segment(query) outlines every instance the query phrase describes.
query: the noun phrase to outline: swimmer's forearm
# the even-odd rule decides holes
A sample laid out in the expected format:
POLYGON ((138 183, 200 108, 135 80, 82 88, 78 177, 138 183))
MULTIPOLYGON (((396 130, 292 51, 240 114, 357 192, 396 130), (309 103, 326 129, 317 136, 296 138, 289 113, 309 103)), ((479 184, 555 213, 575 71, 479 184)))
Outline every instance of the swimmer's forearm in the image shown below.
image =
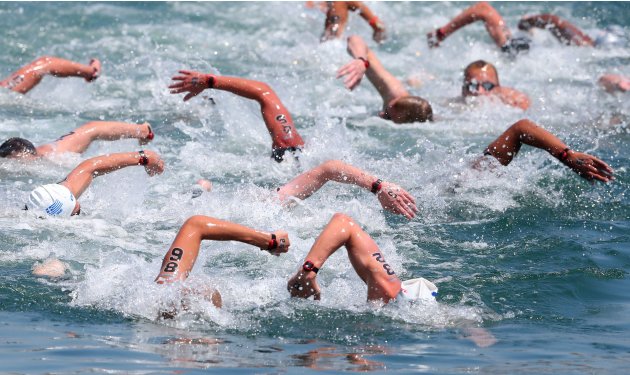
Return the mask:
POLYGON ((242 97, 262 102, 268 97, 277 97, 275 93, 270 86, 263 82, 236 77, 224 76, 217 76, 211 75, 214 79, 213 86, 210 88, 231 92, 242 97))
POLYGON ((92 140, 115 140, 123 138, 136 138, 140 139, 147 138, 151 131, 148 123, 142 124, 136 124, 121 122, 99 121, 93 121, 83 125, 75 131, 75 133, 88 135, 92 140))
POLYGON ((205 240, 224 241, 236 241, 248 244, 260 248, 267 249, 271 237, 271 233, 257 230, 235 223, 207 217, 204 224, 200 226, 201 239, 205 240))

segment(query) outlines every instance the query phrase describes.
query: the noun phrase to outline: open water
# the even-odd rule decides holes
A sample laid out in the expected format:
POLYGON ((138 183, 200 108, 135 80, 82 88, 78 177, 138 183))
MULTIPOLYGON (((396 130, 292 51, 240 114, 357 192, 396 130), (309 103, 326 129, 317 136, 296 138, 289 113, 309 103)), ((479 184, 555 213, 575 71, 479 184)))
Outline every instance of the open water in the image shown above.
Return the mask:
MULTIPOLYGON (((389 27, 390 39, 382 46, 371 45, 386 67, 399 78, 417 77, 423 84, 411 91, 432 101, 436 123, 398 126, 375 117, 381 100, 367 81, 351 94, 335 78, 336 69, 349 60, 344 41, 318 43, 325 16, 301 2, 281 3, 1 3, 0 73, 4 76, 39 56, 53 55, 84 62, 95 56, 103 61, 103 76, 90 85, 79 79, 48 79, 26 96, 0 91, 0 139, 21 135, 38 144, 52 140, 87 121, 101 119, 152 123, 157 136, 149 148, 161 152, 168 166, 165 174, 150 179, 141 168, 131 168, 96 179, 81 199, 84 215, 65 220, 36 220, 19 209, 32 187, 61 180, 80 160, 105 153, 138 150, 134 140, 95 143, 84 156, 66 155, 53 161, 27 164, 0 160, 0 373, 179 373, 216 372, 297 373, 307 368, 331 371, 376 371, 444 373, 623 373, 630 367, 630 249, 629 144, 630 95, 607 95, 595 83, 606 72, 630 75, 629 45, 598 49, 561 46, 549 33, 536 32, 531 52, 512 61, 499 53, 480 23, 452 35, 438 50, 429 50, 424 35, 468 6, 462 3, 368 3, 389 27), (440 286, 439 305, 376 307, 365 302, 366 288, 352 270, 342 250, 333 256, 320 273, 323 301, 291 300, 284 287, 330 216, 339 210, 352 216, 374 237, 401 278, 427 277, 440 286), (224 296, 224 309, 217 310, 200 301, 192 304, 191 311, 170 322, 155 320, 157 309, 177 295, 175 290, 152 284, 164 254, 184 220, 194 214, 204 214, 267 230, 286 229, 294 243, 289 254, 276 258, 240 243, 205 243, 189 282, 216 284, 224 296), (184 103, 165 88, 178 69, 191 69, 252 78, 270 83, 290 110, 308 147, 300 162, 278 165, 269 158, 270 142, 256 104, 223 92, 208 92, 216 104, 200 98, 184 103), (564 139, 572 148, 598 155, 617 171, 614 183, 590 185, 542 151, 524 148, 512 164, 497 171, 471 171, 469 164, 503 129, 526 116, 564 139), (283 209, 274 199, 273 189, 304 170, 335 157, 407 188, 417 199, 420 215, 410 222, 382 211, 373 195, 350 186, 330 184, 293 209, 283 209), (502 83, 528 93, 533 106, 526 112, 483 101, 469 105, 453 104, 460 91, 463 67, 480 57, 497 65, 502 83), (71 265, 68 276, 57 281, 33 277, 30 267, 52 255, 71 265), (214 181, 214 191, 192 201, 190 187, 200 176, 214 181), (493 336, 497 343, 484 348, 465 338, 476 332, 493 336)), ((513 30, 522 14, 546 11, 565 17, 592 35, 608 26, 619 25, 628 37, 629 3, 550 3, 495 3, 513 30)), ((350 29, 369 40, 370 28, 353 14, 350 29)))

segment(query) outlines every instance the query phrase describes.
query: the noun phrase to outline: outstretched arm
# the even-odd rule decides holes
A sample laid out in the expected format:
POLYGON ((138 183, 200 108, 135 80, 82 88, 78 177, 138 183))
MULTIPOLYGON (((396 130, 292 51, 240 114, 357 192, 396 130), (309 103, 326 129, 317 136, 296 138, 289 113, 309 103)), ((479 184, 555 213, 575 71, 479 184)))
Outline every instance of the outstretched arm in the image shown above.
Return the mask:
POLYGON ((38 154, 44 155, 55 152, 57 153, 70 152, 81 153, 85 151, 93 141, 100 140, 106 140, 110 141, 125 138, 138 138, 140 146, 146 144, 154 138, 154 134, 149 123, 139 124, 135 124, 120 122, 94 121, 89 122, 69 133, 64 135, 54 142, 37 147, 38 154))
POLYGON ((518 25, 519 29, 524 30, 529 30, 534 27, 547 29, 559 40, 567 45, 588 46, 593 46, 594 44, 592 39, 578 28, 569 22, 557 16, 550 14, 541 14, 539 15, 525 16, 520 21, 518 25))
POLYGON ((277 256, 288 251, 290 244, 287 232, 281 231, 276 231, 272 233, 259 231, 237 224, 205 216, 196 215, 191 217, 184 223, 164 258, 160 271, 155 281, 160 284, 186 280, 193 267, 198 255, 200 246, 202 240, 224 241, 237 241, 250 244, 277 256))
POLYGON ((175 82, 170 87, 172 94, 185 93, 184 101, 188 100, 209 88, 228 91, 240 96, 257 101, 260 105, 262 115, 268 130, 272 138, 272 148, 302 147, 304 143, 295 126, 290 114, 271 87, 265 83, 236 77, 218 76, 196 72, 181 70, 180 75, 172 78, 175 82))
POLYGON ((478 21, 482 21, 491 37, 495 42, 498 47, 504 47, 511 37, 511 34, 502 17, 489 3, 483 1, 475 4, 463 11, 445 25, 427 34, 428 43, 431 48, 439 46, 441 42, 454 32, 467 25, 478 21))
POLYGON ((101 69, 101 64, 99 60, 93 59, 86 65, 55 57, 44 56, 23 67, 14 73, 8 78, 0 82, 0 86, 5 87, 20 93, 25 94, 37 85, 45 75, 51 75, 57 77, 80 77, 89 82, 93 81, 100 75, 101 69))
POLYGON ((365 73, 372 84, 378 91, 386 105, 396 98, 409 95, 401 82, 385 69, 377 57, 367 46, 364 40, 358 36, 354 35, 348 38, 348 43, 347 47, 348 53, 355 59, 340 68, 337 74, 337 78, 345 76, 344 83, 347 88, 351 90, 355 88, 360 82, 365 73))
POLYGON ((283 201, 292 196, 302 199, 308 198, 325 184, 329 181, 355 185, 377 194, 379 201, 384 209, 396 214, 402 215, 409 219, 413 218, 417 211, 415 200, 409 193, 397 185, 389 182, 384 182, 368 173, 355 167, 338 160, 330 160, 298 176, 278 190, 279 197, 283 201))
POLYGON ((608 182, 613 179, 613 170, 604 162, 593 156, 575 151, 569 149, 565 143, 549 132, 540 127, 532 121, 523 119, 517 122, 508 129, 486 148, 483 154, 493 156, 503 165, 508 165, 520 150, 523 143, 546 151, 582 177, 590 181, 598 180, 604 182, 608 182))
POLYGON ((322 268, 327 259, 342 246, 346 247, 350 262, 360 278, 366 283, 368 288, 367 300, 380 300, 386 303, 395 298, 401 288, 401 283, 392 268, 385 260, 377 245, 371 237, 365 232, 349 217, 343 214, 336 213, 316 240, 308 254, 302 267, 288 280, 287 289, 292 297, 308 298, 312 296, 318 301, 321 297, 321 292, 316 277, 318 270, 322 268))
POLYGON ((352 1, 347 3, 352 11, 359 10, 361 16, 370 26, 373 30, 373 40, 379 43, 383 42, 386 38, 386 32, 385 25, 381 21, 363 2, 357 1, 352 1))
POLYGON ((77 166, 66 178, 61 184, 67 187, 73 194, 78 199, 81 195, 89 186, 94 178, 127 167, 138 165, 142 165, 150 176, 163 173, 164 168, 164 164, 159 155, 151 150, 137 152, 117 153, 95 157, 84 161, 77 166))
POLYGON ((606 74, 599 79, 599 83, 608 93, 621 92, 625 92, 630 91, 630 78, 619 75, 610 74, 606 74))

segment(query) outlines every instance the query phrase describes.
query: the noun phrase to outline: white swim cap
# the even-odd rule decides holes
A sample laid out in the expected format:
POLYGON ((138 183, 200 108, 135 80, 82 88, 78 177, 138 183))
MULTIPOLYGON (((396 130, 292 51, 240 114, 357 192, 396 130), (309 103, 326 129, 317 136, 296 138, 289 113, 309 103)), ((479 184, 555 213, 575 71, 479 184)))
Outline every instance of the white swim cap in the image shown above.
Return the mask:
POLYGON ((427 300, 434 300, 438 293, 438 287, 430 281, 426 279, 422 278, 417 278, 415 279, 407 280, 402 282, 400 294, 407 300, 416 300, 420 299, 427 300))
POLYGON ((36 209, 43 211, 50 216, 66 217, 70 217, 76 205, 76 199, 70 190, 65 186, 58 184, 47 184, 34 189, 29 196, 29 203, 36 209))

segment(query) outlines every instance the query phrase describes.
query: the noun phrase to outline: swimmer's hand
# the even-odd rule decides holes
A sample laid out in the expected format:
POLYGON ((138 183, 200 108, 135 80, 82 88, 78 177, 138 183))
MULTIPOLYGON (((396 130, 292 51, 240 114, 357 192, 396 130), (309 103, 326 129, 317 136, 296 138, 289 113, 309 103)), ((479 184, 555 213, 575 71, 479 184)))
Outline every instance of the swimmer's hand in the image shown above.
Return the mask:
POLYGON ((617 91, 624 92, 630 91, 630 79, 620 75, 610 74, 606 74, 599 79, 599 84, 609 93, 613 93, 617 91))
POLYGON ((583 178, 592 182, 596 180, 606 183, 614 179, 612 168, 600 159, 585 153, 578 152, 571 150, 563 163, 583 178))
POLYGON ((381 190, 378 192, 377 196, 380 203, 385 210, 404 216, 410 220, 416 216, 417 210, 415 199, 406 191, 396 184, 384 181, 381 186, 381 190))
POLYGON ((162 174, 164 170, 164 163, 160 156, 156 153, 152 151, 145 150, 145 154, 149 160, 148 164, 144 166, 146 173, 150 176, 154 176, 158 174, 162 174))
POLYGON ((193 71, 181 70, 178 72, 182 75, 172 77, 172 80, 176 82, 169 86, 170 92, 172 94, 177 94, 187 92, 187 94, 184 98, 184 101, 187 101, 200 93, 210 87, 210 82, 213 81, 213 75, 193 71))
POLYGON ((366 71, 365 63, 359 59, 353 59, 353 60, 339 69, 336 77, 337 79, 345 76, 344 80, 344 84, 347 89, 352 90, 359 85, 366 71))
POLYGON ((263 250, 268 251, 271 255, 279 256, 280 254, 288 252, 290 245, 290 241, 288 233, 285 231, 280 230, 274 232, 276 243, 275 242, 276 247, 272 248, 268 247, 268 248, 263 250))
POLYGON ((380 27, 376 29, 375 29, 373 33, 373 40, 378 43, 382 43, 386 40, 387 36, 386 31, 384 27, 380 27))
POLYGON ((306 272, 299 271, 288 281, 287 288, 292 297, 307 298, 314 296, 314 300, 321 300, 321 290, 317 282, 316 278, 316 274, 313 272, 306 272))
POLYGON ((93 71, 92 75, 89 77, 85 77, 86 82, 91 82, 95 80, 100 76, 101 72, 101 63, 98 59, 94 58, 90 60, 89 65, 90 66, 92 67, 93 71))

